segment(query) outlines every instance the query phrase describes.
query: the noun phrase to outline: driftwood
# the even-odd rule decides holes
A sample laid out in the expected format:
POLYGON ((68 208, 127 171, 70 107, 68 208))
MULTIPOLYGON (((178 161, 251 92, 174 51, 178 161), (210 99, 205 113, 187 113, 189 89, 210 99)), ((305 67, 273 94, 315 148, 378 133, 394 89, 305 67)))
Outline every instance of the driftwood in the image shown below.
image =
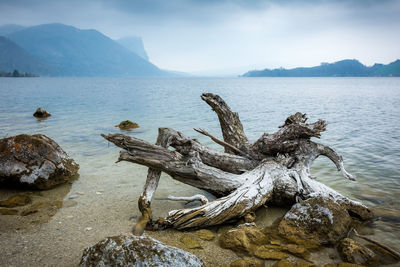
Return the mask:
POLYGON ((171 227, 178 229, 197 228, 215 225, 243 217, 265 204, 288 205, 312 197, 324 197, 333 199, 345 207, 351 215, 363 219, 370 216, 369 210, 363 205, 344 196, 310 177, 310 167, 315 159, 321 155, 328 157, 347 179, 354 180, 354 177, 345 170, 342 157, 329 147, 309 140, 313 137, 319 138, 327 125, 325 121, 319 120, 313 123, 306 123, 306 114, 297 113, 289 117, 275 134, 265 133, 252 144, 245 135, 242 124, 237 113, 232 111, 219 95, 208 93, 200 96, 217 113, 222 130, 223 140, 218 139, 202 129, 196 131, 209 137, 218 144, 224 147, 225 153, 203 145, 199 142, 169 128, 160 128, 157 143, 153 145, 139 139, 119 134, 101 135, 107 140, 124 149, 120 152, 119 161, 128 161, 150 167, 143 192, 139 200, 139 209, 143 213, 133 232, 140 235, 145 228, 156 229, 171 227), (220 198, 210 202, 203 196, 186 197, 177 199, 188 201, 198 199, 203 203, 197 207, 170 211, 164 219, 152 220, 151 207, 152 196, 157 187, 161 172, 165 172, 174 179, 206 191, 220 198), (175 150, 168 150, 169 145, 175 150))

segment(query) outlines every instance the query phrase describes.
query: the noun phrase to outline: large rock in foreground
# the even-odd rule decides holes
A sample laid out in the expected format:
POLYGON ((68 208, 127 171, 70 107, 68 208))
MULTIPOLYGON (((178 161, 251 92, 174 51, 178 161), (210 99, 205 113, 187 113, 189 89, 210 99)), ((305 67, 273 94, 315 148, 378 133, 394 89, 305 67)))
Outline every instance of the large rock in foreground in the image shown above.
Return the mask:
POLYGON ((313 245, 331 244, 335 243, 345 237, 348 232, 352 220, 345 207, 344 207, 333 200, 328 198, 316 197, 318 198, 311 198, 292 206, 291 210, 286 214, 280 223, 278 228, 281 235, 296 243, 301 244, 313 245))
POLYGON ((203 266, 202 261, 194 255, 190 253, 172 246, 168 246, 152 238, 145 236, 137 236, 131 235, 127 236, 121 235, 119 236, 109 237, 85 249, 79 266, 169 266, 173 267, 178 266, 203 266))
POLYGON ((76 175, 79 168, 78 164, 74 162, 58 144, 47 136, 39 134, 33 135, 27 135, 23 134, 21 135, 0 139, 0 184, 9 184, 37 189, 49 189, 55 186, 69 181, 76 175))

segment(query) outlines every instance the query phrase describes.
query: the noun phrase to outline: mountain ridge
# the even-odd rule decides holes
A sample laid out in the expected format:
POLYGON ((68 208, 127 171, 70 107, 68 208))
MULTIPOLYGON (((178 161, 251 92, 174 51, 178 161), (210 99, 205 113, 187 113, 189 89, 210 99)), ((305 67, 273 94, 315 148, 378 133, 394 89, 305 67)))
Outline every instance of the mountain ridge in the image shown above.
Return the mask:
POLYGON ((79 29, 72 26, 56 23, 27 27, 7 34, 6 37, 23 49, 42 64, 51 67, 47 69, 31 70, 35 73, 45 76, 118 76, 138 77, 145 76, 171 76, 168 72, 162 70, 150 62, 140 57, 115 41, 96 30, 91 29, 85 30, 79 29))
POLYGON ((278 68, 280 69, 273 69, 255 70, 249 71, 243 74, 242 77, 393 77, 400 77, 400 59, 386 65, 377 63, 370 67, 367 66, 355 59, 346 59, 332 63, 321 63, 321 65, 312 67, 301 67, 290 69, 278 68))

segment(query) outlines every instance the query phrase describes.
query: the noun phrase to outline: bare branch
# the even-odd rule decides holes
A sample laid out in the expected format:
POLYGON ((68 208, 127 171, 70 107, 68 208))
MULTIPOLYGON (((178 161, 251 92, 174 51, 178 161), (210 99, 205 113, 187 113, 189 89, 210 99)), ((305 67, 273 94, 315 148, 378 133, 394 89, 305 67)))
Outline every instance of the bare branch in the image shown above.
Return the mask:
MULTIPOLYGON (((225 142, 232 145, 237 148, 241 149, 248 145, 248 140, 244 132, 242 124, 239 118, 238 113, 232 111, 222 98, 217 95, 209 93, 205 93, 200 97, 217 113, 219 120, 223 136, 225 142)), ((229 148, 225 147, 225 152, 233 154, 235 152, 229 148)))

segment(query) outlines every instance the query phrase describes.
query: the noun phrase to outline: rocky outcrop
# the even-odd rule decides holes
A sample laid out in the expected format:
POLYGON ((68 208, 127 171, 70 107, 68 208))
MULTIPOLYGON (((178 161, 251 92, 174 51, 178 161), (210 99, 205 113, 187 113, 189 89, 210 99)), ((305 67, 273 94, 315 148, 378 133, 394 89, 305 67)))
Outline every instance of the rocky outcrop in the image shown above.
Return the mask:
POLYGON ((170 246, 168 246, 152 238, 145 236, 137 236, 131 235, 127 236, 121 235, 119 236, 109 237, 85 249, 79 266, 169 266, 173 267, 178 266, 203 266, 202 261, 194 255, 183 250, 170 246))
POLYGON ((349 214, 345 208, 333 200, 328 198, 317 197, 308 199, 293 206, 289 212, 284 217, 280 223, 278 228, 281 235, 296 243, 311 246, 309 247, 325 244, 332 244, 340 240, 347 234, 352 220, 349 214))
POLYGON ((345 238, 339 242, 338 250, 342 258, 345 262, 353 263, 362 265, 368 262, 370 262, 375 258, 375 254, 373 251, 359 243, 349 238, 345 238))
POLYGON ((114 126, 117 127, 118 127, 122 130, 130 130, 135 128, 139 128, 139 125, 136 123, 129 120, 124 120, 126 121, 122 121, 119 125, 114 126))
POLYGON ((230 249, 234 251, 239 253, 243 253, 254 254, 255 250, 261 245, 267 243, 267 238, 257 227, 254 223, 247 223, 237 226, 239 227, 226 231, 228 232, 223 233, 219 239, 219 242, 222 248, 230 249))
POLYGON ((39 118, 46 118, 51 116, 51 114, 46 111, 46 110, 41 107, 39 107, 35 112, 33 115, 34 117, 39 118))
POLYGON ((66 183, 76 176, 79 166, 78 164, 74 162, 58 144, 47 136, 39 134, 33 135, 21 135, 0 139, 0 184, 8 184, 37 189, 49 189, 59 184, 66 183))

